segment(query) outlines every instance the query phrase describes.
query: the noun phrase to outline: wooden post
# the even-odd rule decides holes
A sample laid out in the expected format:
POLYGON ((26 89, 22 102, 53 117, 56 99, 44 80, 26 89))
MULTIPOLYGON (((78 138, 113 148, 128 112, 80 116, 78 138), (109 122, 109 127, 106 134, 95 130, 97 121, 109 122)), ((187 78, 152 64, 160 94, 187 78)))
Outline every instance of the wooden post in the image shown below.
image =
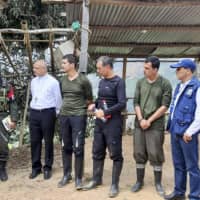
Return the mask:
POLYGON ((5 43, 1 34, 0 32, 0 44, 9 62, 11 66, 19 78, 19 76, 20 76, 17 70, 13 64, 11 59, 9 55, 9 53, 7 49, 7 47, 5 43))
MULTIPOLYGON (((29 64, 30 64, 29 68, 29 72, 32 73, 33 66, 32 57, 32 49, 30 39, 30 33, 29 35, 28 31, 25 33, 24 34, 24 42, 26 46, 28 54, 29 60, 29 64)), ((22 29, 27 30, 28 30, 28 27, 27 21, 22 21, 21 23, 22 29)))
POLYGON ((52 32, 49 34, 49 44, 51 59, 51 63, 52 75, 56 76, 55 75, 55 67, 54 62, 53 47, 53 40, 54 36, 52 32))
MULTIPOLYGON (((127 58, 124 58, 123 61, 123 72, 122 77, 124 80, 125 81, 126 80, 126 76, 127 62, 127 58)), ((126 115, 124 115, 123 118, 123 135, 125 135, 126 131, 126 120, 128 116, 126 115)))
POLYGON ((23 144, 23 140, 26 124, 26 120, 28 105, 30 93, 30 80, 27 87, 26 97, 25 108, 24 110, 22 123, 20 129, 19 144, 20 148, 23 144))
MULTIPOLYGON (((23 116, 23 120, 21 126, 20 131, 19 146, 22 146, 23 144, 23 140, 25 129, 26 122, 26 118, 28 106, 29 97, 30 89, 30 83, 28 83, 26 99, 26 102, 24 111, 23 116)), ((29 65, 30 63, 29 69, 29 73, 32 74, 33 70, 32 72, 33 67, 32 56, 32 50, 30 40, 30 36, 28 32, 24 34, 24 42, 26 46, 28 54, 29 60, 29 65)), ((27 30, 28 30, 28 26, 26 21, 22 21, 21 23, 22 29, 27 30)))
POLYGON ((87 72, 88 58, 88 47, 89 37, 88 39, 89 32, 88 34, 89 26, 89 0, 83 0, 82 9, 83 7, 82 17, 82 21, 81 38, 81 50, 79 64, 79 71, 85 73, 87 72))
POLYGON ((122 77, 125 81, 126 80, 126 76, 127 62, 127 58, 124 58, 123 61, 123 72, 122 77))

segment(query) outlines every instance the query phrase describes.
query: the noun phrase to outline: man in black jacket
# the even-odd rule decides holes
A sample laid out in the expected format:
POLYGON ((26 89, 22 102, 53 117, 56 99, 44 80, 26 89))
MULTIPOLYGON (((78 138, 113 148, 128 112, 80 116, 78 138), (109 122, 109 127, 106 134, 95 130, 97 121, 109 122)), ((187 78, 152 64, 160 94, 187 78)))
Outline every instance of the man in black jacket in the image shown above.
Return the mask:
POLYGON ((90 105, 89 109, 95 111, 96 120, 95 125, 93 145, 93 179, 89 184, 84 187, 84 191, 85 190, 93 189, 102 184, 103 169, 107 146, 109 153, 110 157, 113 161, 112 182, 110 190, 109 197, 116 197, 119 191, 118 185, 123 163, 122 148, 122 127, 123 123, 122 119, 121 112, 126 106, 126 101, 125 82, 118 76, 114 74, 113 69, 113 60, 106 56, 101 56, 97 61, 97 71, 102 78, 99 85, 98 97, 96 101, 96 105, 90 105))

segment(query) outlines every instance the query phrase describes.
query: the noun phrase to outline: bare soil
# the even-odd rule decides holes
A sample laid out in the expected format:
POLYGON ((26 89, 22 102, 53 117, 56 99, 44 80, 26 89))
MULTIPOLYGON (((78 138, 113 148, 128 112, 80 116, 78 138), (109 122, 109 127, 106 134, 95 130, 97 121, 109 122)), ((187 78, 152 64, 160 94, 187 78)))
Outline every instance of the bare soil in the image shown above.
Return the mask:
MULTIPOLYGON (((62 163, 61 158, 60 145, 55 145, 55 158, 52 178, 48 180, 44 180, 42 174, 32 181, 28 177, 31 170, 30 151, 30 147, 27 146, 20 149, 11 150, 10 159, 8 165, 9 180, 6 182, 0 182, 0 200, 89 200, 87 199, 96 200, 109 199, 108 194, 111 182, 112 165, 112 161, 107 157, 105 161, 103 184, 101 187, 90 191, 76 191, 74 185, 74 181, 63 188, 57 188, 57 184, 62 176, 62 163)), ((163 198, 158 195, 155 190, 154 185, 153 168, 147 163, 145 178, 145 184, 141 192, 133 193, 129 190, 136 180, 135 165, 133 158, 132 136, 127 135, 123 137, 123 145, 124 165, 121 176, 120 183, 120 194, 114 199, 119 200, 131 200, 135 199, 140 200, 159 200, 163 198)), ((166 134, 164 147, 166 160, 163 167, 164 174, 163 175, 163 184, 168 194, 173 188, 173 168, 171 159, 170 140, 169 134, 166 134)), ((85 163, 84 182, 88 181, 92 174, 92 158, 91 154, 92 142, 92 138, 87 138, 85 148, 85 163)))

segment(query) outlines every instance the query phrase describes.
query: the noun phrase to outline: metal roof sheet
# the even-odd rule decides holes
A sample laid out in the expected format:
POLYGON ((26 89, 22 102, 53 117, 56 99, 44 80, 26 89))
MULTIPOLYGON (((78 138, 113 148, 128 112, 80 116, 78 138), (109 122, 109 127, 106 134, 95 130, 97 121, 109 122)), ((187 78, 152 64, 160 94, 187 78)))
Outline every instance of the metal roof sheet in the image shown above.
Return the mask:
MULTIPOLYGON (((125 54, 133 56, 140 52, 142 56, 149 53, 154 54, 172 55, 172 53, 178 55, 182 52, 194 55, 198 57, 200 53, 198 46, 200 47, 200 1, 182 1, 188 3, 182 4, 175 3, 171 0, 169 4, 165 3, 155 4, 134 4, 128 3, 127 5, 112 3, 106 4, 102 3, 91 3, 90 8, 90 28, 92 32, 89 42, 89 50, 90 54, 125 54), (134 43, 143 44, 143 46, 139 51, 135 50, 134 43), (197 2, 196 4, 192 4, 192 2, 197 2), (153 46, 149 47, 149 43, 153 46), (108 43, 110 45, 103 46, 108 43), (146 43, 148 47, 144 47, 146 43), (172 44, 169 48, 168 44, 172 44), (125 46, 127 42, 129 45, 125 46), (123 47, 123 53, 121 52, 123 47), (133 44, 131 49, 132 42, 133 44)), ((68 4, 66 7, 67 17, 67 21, 70 25, 73 21, 77 20, 81 21, 82 15, 82 4, 68 4)), ((112 0, 108 1, 112 2, 112 0)))

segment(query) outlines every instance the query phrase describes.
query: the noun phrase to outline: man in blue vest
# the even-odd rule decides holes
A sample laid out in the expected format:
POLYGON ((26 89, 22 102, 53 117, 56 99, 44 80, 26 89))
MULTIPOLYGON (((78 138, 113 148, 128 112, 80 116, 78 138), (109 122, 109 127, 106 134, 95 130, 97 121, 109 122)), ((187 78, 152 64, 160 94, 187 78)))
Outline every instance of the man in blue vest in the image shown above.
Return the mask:
POLYGON ((170 66, 172 68, 176 68, 176 74, 177 78, 181 81, 177 86, 175 90, 174 96, 170 108, 170 114, 168 124, 168 129, 171 134, 171 141, 173 162, 175 173, 175 184, 174 191, 170 194, 165 196, 165 200, 181 200, 185 199, 186 185, 187 172, 189 173, 190 183, 190 192, 188 196, 189 200, 200 200, 200 170, 198 164, 198 134, 200 130, 200 83, 193 75, 194 70, 195 72, 196 67, 195 63, 190 59, 182 59, 177 63, 170 66))

